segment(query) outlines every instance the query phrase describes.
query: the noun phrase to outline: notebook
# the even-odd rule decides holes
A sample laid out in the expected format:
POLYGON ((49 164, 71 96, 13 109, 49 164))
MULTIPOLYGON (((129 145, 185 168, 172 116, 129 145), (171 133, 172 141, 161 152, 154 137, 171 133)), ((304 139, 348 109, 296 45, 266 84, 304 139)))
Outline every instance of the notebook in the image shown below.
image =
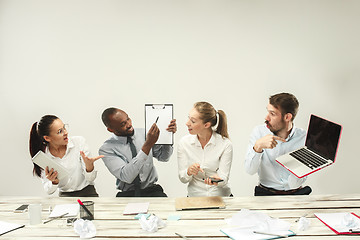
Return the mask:
POLYGON ((311 114, 307 133, 305 145, 299 149, 281 156, 276 159, 276 161, 299 178, 304 177, 334 163, 343 126, 311 114))
POLYGON ((149 204, 151 203, 147 202, 143 202, 145 203, 128 203, 125 208, 123 214, 126 215, 131 215, 142 214, 146 214, 148 212, 149 204))
POLYGON ((175 206, 176 210, 187 210, 206 209, 218 209, 225 208, 225 204, 221 196, 214 196, 212 197, 188 197, 176 198, 175 201, 175 206))

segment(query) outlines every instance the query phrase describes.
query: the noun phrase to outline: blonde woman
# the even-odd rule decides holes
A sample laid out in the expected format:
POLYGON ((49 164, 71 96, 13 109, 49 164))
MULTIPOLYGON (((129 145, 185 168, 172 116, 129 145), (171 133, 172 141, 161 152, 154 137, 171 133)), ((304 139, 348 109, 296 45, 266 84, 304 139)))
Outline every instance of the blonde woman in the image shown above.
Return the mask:
POLYGON ((232 144, 228 137, 227 126, 227 120, 224 111, 220 110, 215 110, 213 106, 207 102, 197 102, 191 110, 186 125, 190 134, 183 137, 179 142, 177 155, 179 176, 180 181, 188 185, 188 197, 201 196, 232 196, 230 188, 228 184, 229 176, 232 162, 233 152, 232 144))

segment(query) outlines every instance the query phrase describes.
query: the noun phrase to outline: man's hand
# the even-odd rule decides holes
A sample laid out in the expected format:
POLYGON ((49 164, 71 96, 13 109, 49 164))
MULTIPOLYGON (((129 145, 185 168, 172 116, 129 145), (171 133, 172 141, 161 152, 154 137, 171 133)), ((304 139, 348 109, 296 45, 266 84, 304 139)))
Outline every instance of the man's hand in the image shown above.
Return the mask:
POLYGON ((256 141, 254 146, 253 148, 255 152, 261 153, 263 150, 264 149, 272 149, 276 147, 278 143, 277 144, 277 140, 284 142, 286 142, 286 140, 280 137, 269 134, 261 138, 256 141))
POLYGON ((160 131, 156 124, 154 123, 149 130, 147 134, 146 140, 142 148, 142 151, 147 155, 148 155, 151 149, 157 141, 159 137, 160 131))

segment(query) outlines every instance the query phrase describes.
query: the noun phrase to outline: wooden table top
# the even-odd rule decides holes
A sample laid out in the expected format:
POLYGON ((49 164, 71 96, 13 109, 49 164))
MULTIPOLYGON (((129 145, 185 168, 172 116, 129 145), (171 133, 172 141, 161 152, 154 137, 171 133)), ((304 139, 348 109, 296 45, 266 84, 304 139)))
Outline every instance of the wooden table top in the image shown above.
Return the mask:
MULTIPOLYGON (((82 201, 91 200, 95 202, 95 218, 94 223, 97 231, 95 239, 107 239, 111 238, 136 240, 137 239, 159 239, 163 240, 174 239, 182 239, 175 234, 175 231, 191 239, 211 240, 218 239, 230 239, 219 230, 230 226, 223 220, 229 218, 242 209, 257 210, 275 218, 279 218, 291 222, 291 228, 297 235, 290 238, 298 240, 305 239, 360 239, 360 236, 337 235, 317 219, 313 213, 353 212, 360 216, 360 194, 351 195, 326 195, 292 196, 250 197, 229 197, 223 198, 226 205, 225 209, 175 211, 175 198, 81 198, 82 201), (149 212, 161 218, 166 222, 167 226, 154 233, 150 233, 142 230, 139 221, 134 219, 134 215, 122 215, 127 203, 149 202, 149 212), (307 213, 307 217, 311 222, 310 228, 305 231, 298 231, 295 220, 307 213), (178 221, 167 220, 168 216, 178 215, 182 218, 178 221)), ((42 220, 48 219, 49 213, 49 208, 59 204, 77 203, 77 198, 69 198, 49 197, 45 198, 33 197, 8 197, 0 196, 0 220, 14 223, 25 224, 25 227, 5 234, 0 237, 2 239, 79 239, 72 226, 67 226, 64 219, 57 219, 45 224, 29 225, 28 213, 15 213, 12 211, 22 204, 42 203, 42 220)))

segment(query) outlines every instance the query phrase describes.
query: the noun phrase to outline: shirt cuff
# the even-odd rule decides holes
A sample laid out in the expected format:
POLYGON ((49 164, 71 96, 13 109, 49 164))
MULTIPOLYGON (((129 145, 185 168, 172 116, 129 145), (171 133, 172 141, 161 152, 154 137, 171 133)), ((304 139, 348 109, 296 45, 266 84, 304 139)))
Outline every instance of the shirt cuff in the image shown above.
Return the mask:
POLYGON ((90 172, 87 172, 85 169, 84 173, 85 171, 85 179, 90 182, 93 182, 95 179, 97 175, 97 171, 95 170, 94 170, 90 172))
POLYGON ((145 162, 148 157, 148 155, 147 155, 141 150, 140 150, 137 155, 136 157, 138 161, 140 161, 145 162))

